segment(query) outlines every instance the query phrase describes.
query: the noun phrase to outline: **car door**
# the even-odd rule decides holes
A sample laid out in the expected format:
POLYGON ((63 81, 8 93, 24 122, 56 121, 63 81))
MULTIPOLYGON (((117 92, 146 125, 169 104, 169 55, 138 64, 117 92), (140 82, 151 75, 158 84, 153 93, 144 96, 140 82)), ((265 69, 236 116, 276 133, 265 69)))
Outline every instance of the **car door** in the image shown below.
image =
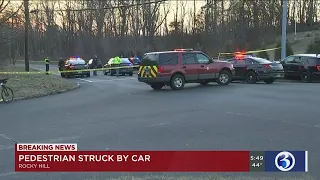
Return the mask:
POLYGON ((292 67, 295 57, 296 56, 290 56, 286 58, 282 61, 281 60, 281 64, 282 64, 284 69, 285 75, 290 76, 294 75, 293 74, 292 67))
POLYGON ((200 66, 197 61, 195 53, 182 53, 182 68, 185 74, 185 77, 187 81, 191 81, 198 80, 199 78, 199 66, 200 66))
POLYGON ((247 66, 246 65, 246 60, 244 59, 236 59, 234 62, 233 67, 234 65, 235 73, 235 77, 239 78, 243 78, 245 73, 246 73, 247 66))
POLYGON ((214 78, 214 74, 212 72, 212 68, 211 70, 209 66, 210 60, 210 58, 204 54, 202 53, 196 53, 196 58, 199 65, 199 69, 198 71, 199 75, 199 79, 201 80, 206 79, 212 79, 214 78))
POLYGON ((303 64, 302 57, 298 56, 296 56, 293 60, 290 68, 292 73, 292 76, 300 76, 300 74, 303 68, 303 64))

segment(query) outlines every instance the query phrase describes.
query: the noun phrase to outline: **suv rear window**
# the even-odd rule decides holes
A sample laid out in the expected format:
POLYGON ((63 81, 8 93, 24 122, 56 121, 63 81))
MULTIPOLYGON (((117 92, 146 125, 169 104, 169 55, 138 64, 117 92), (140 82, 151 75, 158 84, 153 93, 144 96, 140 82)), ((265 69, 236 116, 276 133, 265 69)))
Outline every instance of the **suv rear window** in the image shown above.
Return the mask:
POLYGON ((149 54, 145 54, 142 59, 141 61, 141 65, 174 65, 178 64, 178 53, 151 53, 149 54))
POLYGON ((140 64, 143 65, 147 66, 152 65, 159 65, 159 54, 155 53, 151 53, 149 54, 145 54, 142 59, 140 64))

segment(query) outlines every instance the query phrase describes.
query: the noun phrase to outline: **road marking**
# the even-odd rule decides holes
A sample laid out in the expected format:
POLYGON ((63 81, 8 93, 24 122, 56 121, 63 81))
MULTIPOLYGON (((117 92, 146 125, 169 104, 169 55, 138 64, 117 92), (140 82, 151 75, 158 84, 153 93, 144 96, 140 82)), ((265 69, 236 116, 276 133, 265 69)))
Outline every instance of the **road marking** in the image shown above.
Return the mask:
POLYGON ((171 124, 171 122, 167 122, 163 123, 156 124, 150 125, 144 127, 152 127, 164 125, 169 124, 171 124))
POLYGON ((94 82, 86 79, 79 78, 76 78, 76 79, 88 82, 94 82))
POLYGON ((0 174, 0 177, 12 175, 20 173, 18 172, 8 172, 10 173, 6 173, 0 174))
POLYGON ((11 138, 4 134, 0 134, 0 136, 6 139, 14 142, 17 143, 17 141, 12 138, 11 138))

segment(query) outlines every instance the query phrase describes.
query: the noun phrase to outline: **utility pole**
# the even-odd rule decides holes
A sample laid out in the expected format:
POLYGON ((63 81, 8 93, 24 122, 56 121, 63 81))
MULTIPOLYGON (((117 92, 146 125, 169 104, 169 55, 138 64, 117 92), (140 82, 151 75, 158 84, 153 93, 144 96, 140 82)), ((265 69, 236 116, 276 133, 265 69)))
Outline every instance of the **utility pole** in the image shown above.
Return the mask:
POLYGON ((286 55, 286 34, 287 18, 287 0, 283 0, 283 4, 282 19, 282 41, 281 45, 282 43, 281 52, 281 60, 285 59, 286 55))
POLYGON ((296 0, 294 0, 294 24, 295 22, 294 27, 295 33, 295 37, 296 39, 297 27, 297 22, 296 13, 297 15, 296 10, 297 12, 296 5, 296 0))
POLYGON ((24 34, 25 38, 25 71, 29 72, 29 45, 28 47, 29 43, 29 26, 30 22, 29 13, 29 0, 24 0, 24 4, 25 18, 25 36, 24 34))

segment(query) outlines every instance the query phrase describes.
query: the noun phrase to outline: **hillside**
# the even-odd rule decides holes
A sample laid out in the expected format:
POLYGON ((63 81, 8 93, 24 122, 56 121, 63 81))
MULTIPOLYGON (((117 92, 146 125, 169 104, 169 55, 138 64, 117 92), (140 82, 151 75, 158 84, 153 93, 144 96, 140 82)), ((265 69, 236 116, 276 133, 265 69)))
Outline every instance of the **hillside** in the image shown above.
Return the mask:
MULTIPOLYGON (((320 30, 315 30, 317 31, 313 31, 299 32, 295 35, 294 33, 288 34, 287 33, 287 38, 291 46, 294 53, 295 54, 301 53, 305 53, 308 46, 316 37, 320 37, 320 30)), ((275 59, 274 58, 274 51, 269 51, 268 53, 271 60, 275 59)), ((276 43, 267 46, 267 48, 272 48, 276 47, 276 43)), ((277 39, 277 41, 281 40, 281 36, 280 35, 277 39)))

